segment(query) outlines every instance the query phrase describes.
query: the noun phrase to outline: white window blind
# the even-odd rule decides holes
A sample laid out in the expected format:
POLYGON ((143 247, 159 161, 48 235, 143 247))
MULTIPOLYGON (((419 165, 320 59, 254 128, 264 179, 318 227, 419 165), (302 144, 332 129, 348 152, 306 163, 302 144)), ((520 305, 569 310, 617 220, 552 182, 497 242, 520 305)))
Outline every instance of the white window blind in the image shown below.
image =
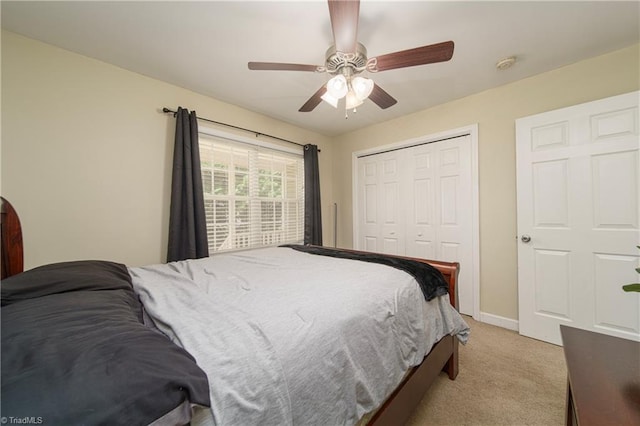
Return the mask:
POLYGON ((300 243, 304 237, 304 165, 302 156, 261 146, 237 142, 224 138, 200 133, 199 140, 204 197, 209 249, 209 253, 290 243, 300 243))

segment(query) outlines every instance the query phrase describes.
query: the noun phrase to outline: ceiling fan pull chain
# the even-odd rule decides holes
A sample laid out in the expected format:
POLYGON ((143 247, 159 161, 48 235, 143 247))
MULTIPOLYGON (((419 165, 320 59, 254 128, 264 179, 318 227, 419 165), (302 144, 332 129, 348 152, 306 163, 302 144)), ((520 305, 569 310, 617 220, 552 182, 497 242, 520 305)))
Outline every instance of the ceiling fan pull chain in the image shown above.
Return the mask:
MULTIPOLYGON (((350 118, 348 116, 348 108, 345 108, 345 119, 346 119, 350 118)), ((352 111, 354 114, 357 113, 357 109, 354 107, 352 111)))

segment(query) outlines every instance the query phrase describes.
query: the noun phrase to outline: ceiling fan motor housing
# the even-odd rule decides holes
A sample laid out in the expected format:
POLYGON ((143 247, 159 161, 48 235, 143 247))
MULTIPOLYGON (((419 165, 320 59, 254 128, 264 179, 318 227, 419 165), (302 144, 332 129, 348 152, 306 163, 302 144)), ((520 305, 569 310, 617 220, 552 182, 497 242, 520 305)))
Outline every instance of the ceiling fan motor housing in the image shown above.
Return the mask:
POLYGON ((350 53, 338 52, 333 44, 326 52, 326 71, 330 74, 334 75, 339 74, 347 74, 352 75, 360 73, 366 69, 367 61, 367 50, 361 43, 357 43, 356 53, 350 53))

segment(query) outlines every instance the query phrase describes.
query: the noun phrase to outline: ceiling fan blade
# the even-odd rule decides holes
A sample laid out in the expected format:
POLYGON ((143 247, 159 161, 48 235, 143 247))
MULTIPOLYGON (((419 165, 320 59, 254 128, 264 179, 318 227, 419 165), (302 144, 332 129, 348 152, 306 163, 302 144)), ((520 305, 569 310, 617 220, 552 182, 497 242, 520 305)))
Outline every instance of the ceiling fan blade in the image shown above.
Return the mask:
POLYGON ((359 15, 359 0, 328 0, 329 9, 336 51, 344 53, 355 53, 357 45, 357 34, 359 15))
POLYGON ((310 97, 307 101, 299 110, 299 112, 310 112, 318 106, 322 100, 322 96, 326 93, 327 90, 326 85, 323 85, 315 94, 310 97))
POLYGON ((319 66, 313 65, 295 64, 283 63, 261 62, 248 62, 248 68, 251 70, 267 70, 290 71, 309 71, 314 72, 319 70, 319 66))
POLYGON ((448 41, 440 43, 396 52, 379 56, 375 58, 377 64, 374 70, 381 71, 427 64, 447 61, 451 59, 454 49, 454 41, 448 41))
POLYGON ((397 100, 390 95, 379 86, 374 83, 374 87, 371 93, 368 98, 379 106, 380 108, 385 109, 390 107, 396 104, 397 100))

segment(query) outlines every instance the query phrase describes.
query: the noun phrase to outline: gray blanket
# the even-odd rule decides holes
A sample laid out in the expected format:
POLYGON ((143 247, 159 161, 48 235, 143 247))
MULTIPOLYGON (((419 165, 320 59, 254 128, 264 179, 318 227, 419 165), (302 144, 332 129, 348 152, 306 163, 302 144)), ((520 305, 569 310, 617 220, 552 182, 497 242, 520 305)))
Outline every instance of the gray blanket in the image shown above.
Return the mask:
POLYGON ((208 422, 217 425, 331 425, 354 424, 365 414, 376 409, 399 383, 407 370, 420 363, 433 344, 446 334, 453 334, 465 342, 469 328, 448 302, 448 296, 441 296, 426 303, 416 282, 408 273, 382 265, 312 255, 287 248, 270 248, 213 256, 209 258, 130 269, 134 285, 148 313, 159 328, 192 354, 209 379, 212 406, 208 422))

